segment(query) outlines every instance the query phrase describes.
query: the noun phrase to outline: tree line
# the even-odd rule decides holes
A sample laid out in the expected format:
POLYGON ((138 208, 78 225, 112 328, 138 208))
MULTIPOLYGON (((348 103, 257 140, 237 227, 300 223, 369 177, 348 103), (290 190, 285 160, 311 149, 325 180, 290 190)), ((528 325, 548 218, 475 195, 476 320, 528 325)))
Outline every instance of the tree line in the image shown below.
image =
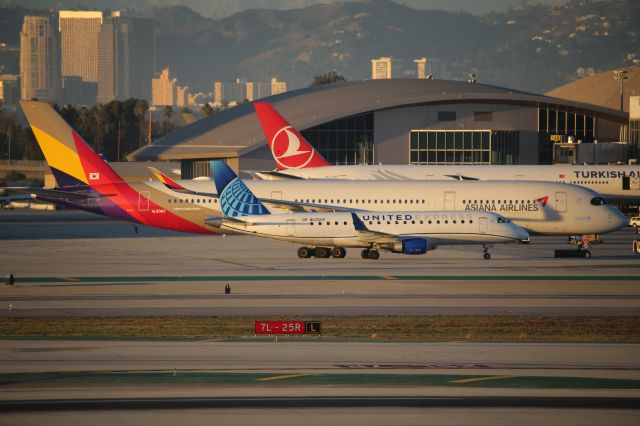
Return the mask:
MULTIPOLYGON (((172 107, 164 107, 160 118, 152 119, 150 124, 149 105, 146 100, 128 99, 123 101, 113 101, 95 106, 53 105, 66 122, 99 154, 108 161, 121 161, 130 153, 150 142, 149 133, 152 139, 157 139, 174 130, 177 126, 172 119, 175 114, 172 107)), ((14 114, 0 108, 0 160, 44 160, 41 151, 29 126, 23 126, 14 114)))

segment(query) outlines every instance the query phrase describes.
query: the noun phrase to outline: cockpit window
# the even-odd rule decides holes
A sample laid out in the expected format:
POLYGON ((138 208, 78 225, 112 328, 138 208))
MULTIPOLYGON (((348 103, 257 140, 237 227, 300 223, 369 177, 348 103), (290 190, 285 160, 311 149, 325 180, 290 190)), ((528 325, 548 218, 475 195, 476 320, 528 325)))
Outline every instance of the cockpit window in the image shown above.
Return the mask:
POLYGON ((590 202, 591 202, 592 205, 597 206, 606 205, 607 203, 607 202, 604 198, 600 197, 594 197, 596 198, 592 198, 590 202))
POLYGON ((501 216, 497 218, 497 223, 507 223, 512 222, 508 219, 501 216))

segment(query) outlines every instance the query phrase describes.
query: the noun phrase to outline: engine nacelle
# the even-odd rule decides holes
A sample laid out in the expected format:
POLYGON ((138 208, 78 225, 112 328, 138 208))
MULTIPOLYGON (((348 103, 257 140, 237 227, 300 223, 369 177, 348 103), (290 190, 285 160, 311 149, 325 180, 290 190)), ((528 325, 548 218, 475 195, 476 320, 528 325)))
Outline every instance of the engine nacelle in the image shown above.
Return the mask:
POLYGON ((392 244, 391 251, 395 253, 401 253, 411 255, 426 254, 428 247, 428 240, 421 238, 411 238, 413 239, 408 239, 392 244))

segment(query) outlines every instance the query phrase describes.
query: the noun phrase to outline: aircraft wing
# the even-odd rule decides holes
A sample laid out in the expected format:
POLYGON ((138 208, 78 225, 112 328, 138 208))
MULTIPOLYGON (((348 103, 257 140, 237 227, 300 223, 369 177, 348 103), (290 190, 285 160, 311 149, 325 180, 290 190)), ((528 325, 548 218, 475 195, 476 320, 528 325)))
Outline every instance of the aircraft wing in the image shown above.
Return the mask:
POLYGON ((359 239, 366 243, 370 244, 374 243, 379 244, 393 244, 401 241, 405 238, 402 238, 396 235, 375 231, 369 230, 366 226, 355 213, 352 213, 352 217, 355 228, 359 235, 359 239))
POLYGON ((294 212, 347 212, 360 211, 360 210, 351 208, 321 204, 298 202, 285 200, 260 198, 260 201, 265 204, 282 209, 288 210, 294 212))
POLYGON ((246 171, 254 178, 265 180, 274 180, 297 179, 305 179, 302 177, 293 175, 286 173, 278 171, 246 171))

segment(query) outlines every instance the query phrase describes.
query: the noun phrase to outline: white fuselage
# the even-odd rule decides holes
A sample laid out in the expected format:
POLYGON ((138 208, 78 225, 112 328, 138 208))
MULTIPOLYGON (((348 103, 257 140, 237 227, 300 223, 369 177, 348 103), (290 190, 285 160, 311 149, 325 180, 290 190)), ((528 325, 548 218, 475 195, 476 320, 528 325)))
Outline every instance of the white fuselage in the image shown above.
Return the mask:
POLYGON ((384 180, 445 180, 458 179, 499 180, 524 180, 558 182, 576 184, 595 190, 611 201, 640 202, 640 166, 630 165, 599 166, 594 165, 454 165, 341 165, 313 168, 280 170, 273 174, 261 172, 257 175, 266 180, 284 179, 288 175, 295 178, 314 179, 384 180))
MULTIPOLYGON (((509 219, 532 234, 551 235, 579 235, 611 232, 627 225, 627 218, 611 205, 591 204, 595 200, 602 199, 599 194, 587 188, 563 183, 515 181, 351 181, 329 180, 285 180, 275 181, 245 180, 246 185, 258 198, 352 209, 358 211, 485 211, 494 212, 509 219)), ((221 215, 217 198, 176 193, 166 188, 159 182, 149 182, 151 186, 164 192, 173 202, 167 205, 169 209, 179 211, 190 211, 199 216, 221 215)), ((179 183, 193 191, 204 193, 216 193, 213 181, 185 181, 179 183)), ((274 214, 279 212, 268 205, 274 214)))
MULTIPOLYGON (((421 211, 411 212, 362 212, 356 214, 368 230, 379 235, 384 247, 385 236, 403 238, 422 238, 428 241, 428 249, 432 250, 441 245, 498 244, 517 242, 528 238, 526 231, 510 222, 504 222, 500 216, 493 213, 483 212, 429 212, 421 211)), ((303 245, 349 247, 367 247, 371 245, 361 231, 356 230, 350 213, 342 212, 327 212, 325 213, 293 213, 262 215, 241 217, 241 221, 235 220, 223 221, 220 230, 254 235, 303 245)), ((371 242, 375 245, 380 245, 375 238, 371 242)))

